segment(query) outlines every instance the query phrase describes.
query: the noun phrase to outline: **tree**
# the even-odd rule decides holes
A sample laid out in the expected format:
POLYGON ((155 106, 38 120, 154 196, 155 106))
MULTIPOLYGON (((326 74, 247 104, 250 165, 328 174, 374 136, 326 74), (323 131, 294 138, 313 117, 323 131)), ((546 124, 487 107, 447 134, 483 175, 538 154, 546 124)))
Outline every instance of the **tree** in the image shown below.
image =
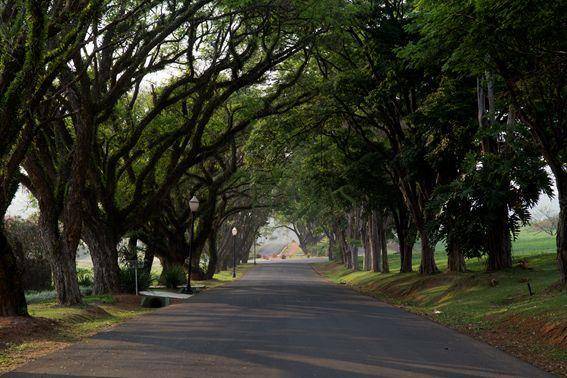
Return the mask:
MULTIPOLYGON (((0 25, 10 25, 0 35, 0 121, 0 193, 0 215, 2 220, 18 186, 19 165, 24 157, 38 127, 38 122, 35 111, 47 90, 72 56, 83 46, 84 37, 102 1, 77 1, 73 2, 28 0, 30 1, 0 1, 0 25)), ((0 316, 27 314, 26 302, 19 278, 19 271, 13 251, 8 243, 3 230, 3 224, 0 224, 0 316)))
POLYGON ((488 74, 499 78, 505 85, 507 98, 517 119, 529 129, 532 138, 553 173, 557 185, 560 208, 557 237, 557 260, 562 284, 567 285, 567 171, 564 163, 567 159, 566 92, 565 74, 567 67, 567 60, 564 53, 567 33, 564 26, 564 16, 567 5, 561 1, 537 1, 529 3, 517 1, 504 4, 498 1, 468 2, 427 1, 420 3, 418 8, 423 42, 436 47, 436 51, 445 51, 444 68, 480 77, 488 74))

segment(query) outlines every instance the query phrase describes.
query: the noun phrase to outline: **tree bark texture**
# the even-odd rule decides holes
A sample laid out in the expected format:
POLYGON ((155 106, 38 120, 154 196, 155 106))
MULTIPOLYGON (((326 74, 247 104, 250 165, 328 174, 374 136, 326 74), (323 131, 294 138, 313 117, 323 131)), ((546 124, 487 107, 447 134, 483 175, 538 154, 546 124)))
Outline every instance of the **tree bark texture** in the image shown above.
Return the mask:
POLYGON ((69 246, 63 239, 59 229, 59 224, 57 216, 49 216, 55 214, 51 211, 47 210, 40 213, 39 225, 43 235, 49 246, 48 256, 53 276, 53 281, 56 291, 58 303, 62 305, 76 305, 82 303, 82 297, 78 283, 76 267, 76 249, 69 248, 69 246))
POLYGON ((102 227, 97 229, 92 225, 86 225, 84 232, 84 238, 90 252, 93 263, 94 275, 94 279, 93 294, 98 295, 103 294, 120 292, 118 257, 117 245, 119 237, 117 238, 102 227))
POLYGON ((371 259, 371 270, 374 272, 382 272, 382 259, 380 237, 379 229, 378 225, 379 221, 378 216, 378 212, 375 210, 373 210, 370 217, 370 232, 369 230, 370 237, 371 259))
POLYGON ((465 259, 459 247, 456 243, 448 243, 447 247, 448 257, 448 262, 447 271, 452 272, 459 273, 466 272, 466 268, 465 259))
POLYGON ((435 248, 431 243, 429 236, 426 231, 420 231, 421 243, 421 260, 419 272, 426 275, 435 274, 440 272, 435 262, 435 258, 434 251, 435 253, 435 248))

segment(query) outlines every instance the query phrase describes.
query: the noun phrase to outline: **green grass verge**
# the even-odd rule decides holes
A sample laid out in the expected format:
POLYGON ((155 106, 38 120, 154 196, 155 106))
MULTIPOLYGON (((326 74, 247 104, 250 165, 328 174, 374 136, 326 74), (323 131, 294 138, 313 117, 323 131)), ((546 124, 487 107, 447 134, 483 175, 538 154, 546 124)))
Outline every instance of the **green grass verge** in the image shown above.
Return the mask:
MULTIPOLYGON (((483 261, 467 261, 467 267, 471 272, 460 274, 444 273, 431 276, 423 276, 416 273, 376 273, 364 271, 353 272, 336 263, 324 263, 314 265, 318 271, 333 282, 347 285, 365 294, 370 295, 413 312, 427 316, 441 323, 480 337, 498 344, 489 333, 500 332, 510 337, 518 336, 520 344, 525 346, 511 352, 556 372, 567 374, 567 347, 567 293, 557 290, 558 276, 554 254, 522 255, 528 261, 528 269, 517 267, 500 272, 485 273, 483 261), (530 297, 527 286, 528 281, 536 294, 530 297)), ((398 255, 390 257, 392 271, 399 269, 398 255)), ((446 267, 446 257, 442 254, 437 254, 439 267, 446 267)), ((414 267, 418 267, 419 256, 415 256, 414 267)))

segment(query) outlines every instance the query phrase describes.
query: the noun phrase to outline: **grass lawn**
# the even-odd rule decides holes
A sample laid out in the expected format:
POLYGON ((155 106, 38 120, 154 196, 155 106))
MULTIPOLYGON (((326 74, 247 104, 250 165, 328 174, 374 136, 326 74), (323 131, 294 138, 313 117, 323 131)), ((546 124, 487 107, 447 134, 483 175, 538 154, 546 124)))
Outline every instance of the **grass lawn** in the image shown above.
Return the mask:
MULTIPOLYGON (((558 275, 554 253, 544 253, 555 247, 553 239, 524 230, 514 244, 514 260, 527 260, 527 267, 516 264, 514 268, 502 272, 484 273, 484 261, 476 259, 467 261, 468 273, 460 274, 444 273, 427 277, 414 273, 399 274, 399 258, 397 254, 389 256, 392 273, 385 274, 362 271, 353 272, 336 263, 322 263, 315 266, 320 273, 334 282, 347 285, 356 290, 422 315, 503 348, 516 355, 555 373, 567 375, 567 292, 557 289, 558 275), (529 295, 527 281, 536 293, 533 297, 529 295)), ((439 268, 446 268, 446 255, 441 251, 436 251, 439 268)), ((419 268, 419 252, 414 254, 414 269, 419 268)))
MULTIPOLYGON (((31 318, 0 318, 0 374, 14 369, 18 366, 49 353, 91 336, 114 325, 153 310, 140 307, 140 296, 129 295, 84 296, 84 306, 68 307, 58 306, 53 299, 28 304, 28 308, 31 318)), ((208 281, 195 281, 195 284, 203 284, 208 288, 214 288, 233 281, 232 272, 223 271, 208 281)), ((239 265, 237 272, 237 279, 241 277, 252 268, 252 264, 239 265)))

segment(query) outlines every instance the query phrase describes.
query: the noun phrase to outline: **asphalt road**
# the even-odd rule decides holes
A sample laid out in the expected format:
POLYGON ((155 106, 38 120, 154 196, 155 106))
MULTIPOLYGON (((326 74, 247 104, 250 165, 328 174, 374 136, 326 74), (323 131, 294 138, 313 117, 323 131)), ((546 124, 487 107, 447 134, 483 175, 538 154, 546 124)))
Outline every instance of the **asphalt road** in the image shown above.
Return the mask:
POLYGON ((242 376, 265 377, 360 377, 371 376, 394 377, 544 377, 545 373, 498 350, 422 318, 355 293, 349 289, 328 283, 304 263, 285 262, 259 265, 238 282, 194 296, 189 302, 176 304, 130 321, 92 338, 28 364, 10 375, 14 377, 31 376, 190 377, 231 377, 242 376))

